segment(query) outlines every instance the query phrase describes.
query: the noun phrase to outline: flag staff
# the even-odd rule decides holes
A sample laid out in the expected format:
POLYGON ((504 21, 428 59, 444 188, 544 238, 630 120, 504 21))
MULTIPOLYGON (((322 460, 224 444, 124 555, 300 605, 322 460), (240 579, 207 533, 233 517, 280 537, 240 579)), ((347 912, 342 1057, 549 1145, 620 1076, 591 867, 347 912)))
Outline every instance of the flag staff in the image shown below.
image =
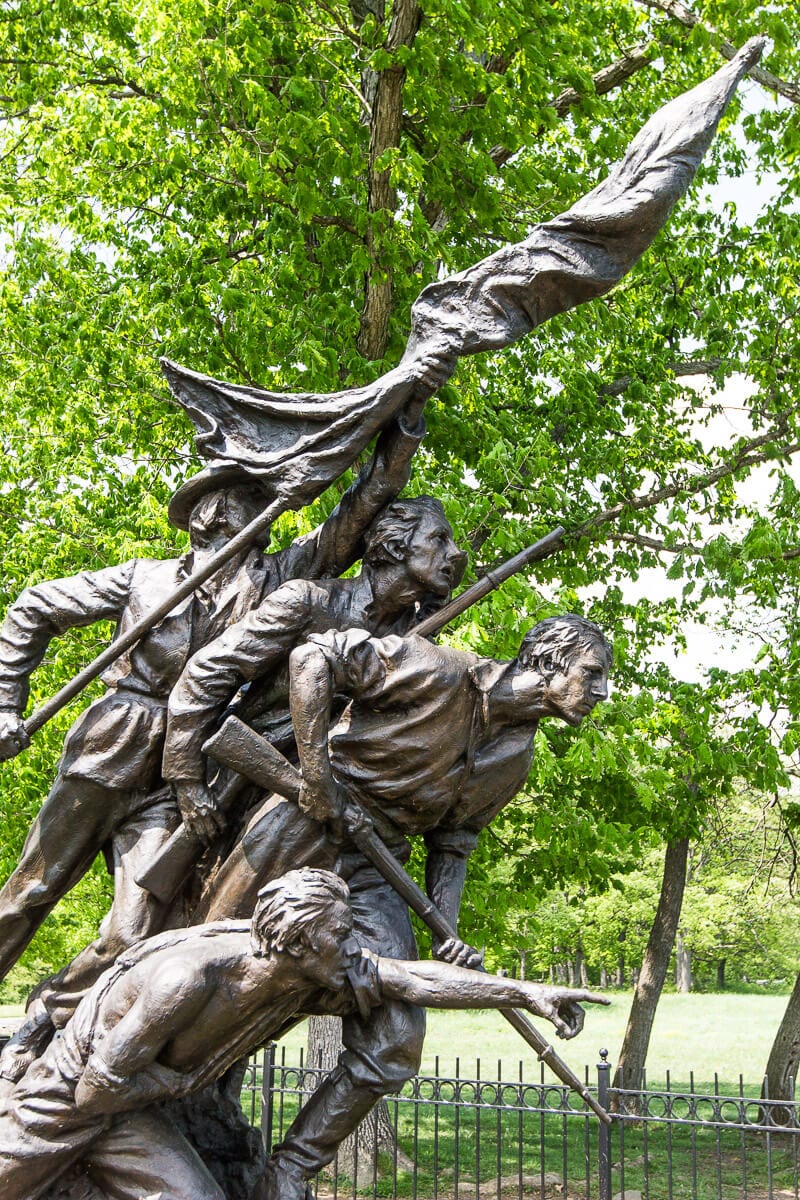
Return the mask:
POLYGON ((88 665, 28 717, 23 723, 28 737, 38 731, 109 666, 134 645, 151 629, 238 553, 247 549, 258 536, 266 532, 285 508, 284 500, 275 500, 222 548, 203 566, 186 579, 171 595, 124 633, 120 635, 88 665))

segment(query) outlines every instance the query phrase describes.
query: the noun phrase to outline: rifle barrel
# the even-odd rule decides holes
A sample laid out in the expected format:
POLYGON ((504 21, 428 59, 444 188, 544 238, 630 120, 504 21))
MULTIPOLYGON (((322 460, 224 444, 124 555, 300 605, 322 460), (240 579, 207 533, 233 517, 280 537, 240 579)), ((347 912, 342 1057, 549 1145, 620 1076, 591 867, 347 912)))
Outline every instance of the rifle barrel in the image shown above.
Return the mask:
POLYGON ((440 632, 447 624, 498 587, 509 578, 527 566, 552 554, 560 545, 566 533, 564 527, 559 525, 549 533, 493 570, 488 572, 444 607, 426 618, 413 628, 412 632, 419 636, 427 637, 440 632))
POLYGON ((111 664, 135 644, 151 629, 241 550, 248 548, 255 538, 268 529, 283 509, 283 501, 275 501, 235 536, 203 566, 177 587, 169 597, 114 641, 84 669, 29 716, 23 723, 28 736, 38 731, 111 664))

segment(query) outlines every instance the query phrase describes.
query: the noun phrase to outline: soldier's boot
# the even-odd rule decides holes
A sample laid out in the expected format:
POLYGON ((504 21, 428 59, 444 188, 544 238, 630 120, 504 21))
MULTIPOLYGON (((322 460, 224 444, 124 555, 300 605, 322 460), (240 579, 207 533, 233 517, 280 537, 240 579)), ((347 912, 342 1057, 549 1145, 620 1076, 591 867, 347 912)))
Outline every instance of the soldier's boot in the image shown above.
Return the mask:
POLYGON ((298 1167, 279 1159, 269 1159, 262 1178, 252 1194, 251 1200, 313 1200, 313 1192, 298 1167))
POLYGON ((41 1000, 35 999, 30 1005, 24 1022, 9 1040, 0 1055, 0 1095, 8 1094, 25 1073, 30 1065, 42 1054, 55 1034, 55 1027, 49 1014, 41 1000))
POLYGON ((306 1181, 334 1159, 340 1143, 353 1132, 381 1096, 373 1090, 355 1083, 345 1068, 340 1066, 327 1076, 302 1108, 268 1162, 264 1180, 264 1190, 256 1193, 253 1200, 308 1200, 311 1194, 306 1181))

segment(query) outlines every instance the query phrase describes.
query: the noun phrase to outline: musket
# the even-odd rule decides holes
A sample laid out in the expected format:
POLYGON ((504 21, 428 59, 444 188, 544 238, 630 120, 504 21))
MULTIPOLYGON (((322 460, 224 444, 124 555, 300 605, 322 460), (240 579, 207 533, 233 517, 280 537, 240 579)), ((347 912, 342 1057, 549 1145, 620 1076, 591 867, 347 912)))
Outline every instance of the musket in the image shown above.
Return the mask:
MULTIPOLYGON (((498 587, 509 578, 531 564, 553 554, 560 546, 565 535, 565 528, 559 525, 549 533, 493 570, 488 572, 445 606, 413 627, 412 632, 421 636, 431 636, 441 631, 447 624, 498 587)), ((136 878, 136 882, 164 903, 168 903, 174 898, 192 867, 202 846, 202 841, 182 823, 153 859, 136 878)), ((217 798, 219 809, 224 812, 239 790, 229 783, 217 798)))
POLYGON ((441 631, 445 626, 470 607, 501 586, 506 580, 526 567, 554 553, 560 546, 566 534, 565 528, 559 524, 550 532, 494 569, 486 572, 477 582, 466 589, 446 605, 416 625, 411 632, 420 636, 428 637, 441 631))
POLYGON ((29 737, 40 729, 109 666, 134 645, 152 628, 239 552, 248 548, 256 538, 268 530, 286 506, 280 501, 274 501, 235 536, 205 564, 179 585, 169 597, 118 637, 86 667, 23 721, 25 730, 29 737))
MULTIPOLYGON (((215 735, 204 744, 203 751, 220 763, 245 776, 260 786, 295 803, 299 800, 302 774, 270 743, 235 716, 230 716, 215 735)), ((343 821, 349 837, 364 856, 441 941, 459 937, 456 929, 408 874, 375 831, 368 815, 355 801, 349 798, 343 814, 343 821)), ((519 1009, 501 1009, 502 1015, 560 1080, 578 1094, 603 1123, 611 1124, 611 1117, 584 1084, 519 1009)), ((475 969, 485 972, 484 966, 475 969)))

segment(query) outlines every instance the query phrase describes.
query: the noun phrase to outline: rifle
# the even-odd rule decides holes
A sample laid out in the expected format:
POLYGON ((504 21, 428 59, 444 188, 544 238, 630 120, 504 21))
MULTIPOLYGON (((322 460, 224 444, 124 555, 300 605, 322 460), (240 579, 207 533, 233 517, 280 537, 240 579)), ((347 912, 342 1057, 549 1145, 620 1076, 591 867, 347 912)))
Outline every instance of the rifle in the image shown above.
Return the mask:
MULTIPOLYGON (((554 553, 560 546, 566 531, 561 525, 484 576, 441 609, 417 624, 411 631, 420 636, 434 636, 447 624, 498 587, 509 578, 529 565, 554 553)), ((136 882, 164 903, 169 903, 177 893, 194 863, 203 843, 182 823, 151 862, 136 878, 136 882)), ((238 791, 230 782, 218 797, 218 803, 222 813, 228 808, 238 791)))
MULTIPOLYGON (((231 715, 216 734, 205 743, 203 749, 220 763, 244 775, 260 786, 297 804, 302 780, 301 774, 274 746, 237 718, 231 715)), ((458 938, 457 932, 432 901, 412 879, 376 833, 366 812, 350 798, 343 814, 343 822, 350 838, 359 850, 439 939, 458 938)), ((611 1124, 611 1117, 576 1075, 532 1024, 524 1013, 516 1009, 501 1009, 502 1015, 560 1080, 579 1095, 604 1124, 611 1124)))
POLYGON ((39 730, 110 665, 135 644, 151 629, 241 550, 247 549, 258 536, 270 528, 276 518, 286 508, 282 501, 275 501, 238 533, 203 566, 177 587, 169 597, 124 633, 119 636, 86 667, 30 715, 24 722, 25 731, 29 737, 39 730))

